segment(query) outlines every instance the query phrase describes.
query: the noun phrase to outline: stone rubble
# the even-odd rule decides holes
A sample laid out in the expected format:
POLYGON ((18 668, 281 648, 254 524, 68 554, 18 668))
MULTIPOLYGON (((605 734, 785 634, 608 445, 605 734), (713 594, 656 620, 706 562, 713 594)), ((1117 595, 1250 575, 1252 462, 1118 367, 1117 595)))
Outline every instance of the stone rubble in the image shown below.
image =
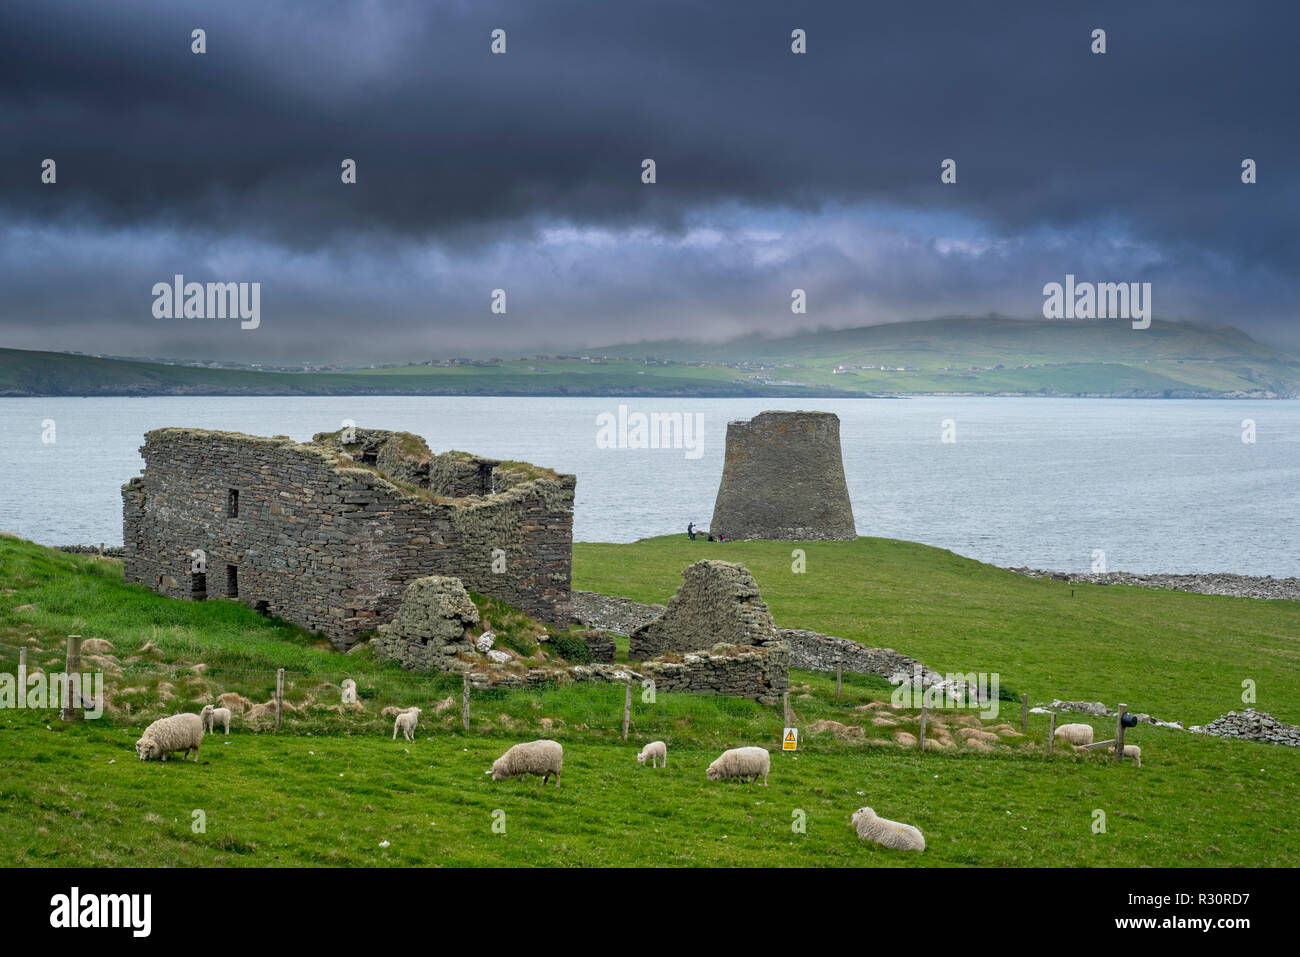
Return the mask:
POLYGON ((1142 574, 1119 571, 1104 573, 1066 573, 1023 567, 1014 567, 1007 570, 1029 577, 1054 579, 1071 583, 1086 583, 1102 585, 1127 585, 1185 591, 1202 594, 1273 600, 1300 600, 1300 578, 1274 578, 1270 576, 1250 576, 1226 573, 1182 574, 1142 574))
POLYGON ((1188 731, 1220 737, 1242 738, 1269 742, 1294 747, 1300 747, 1300 727, 1284 723, 1265 712, 1249 707, 1240 712, 1231 711, 1202 726, 1191 726, 1188 731))

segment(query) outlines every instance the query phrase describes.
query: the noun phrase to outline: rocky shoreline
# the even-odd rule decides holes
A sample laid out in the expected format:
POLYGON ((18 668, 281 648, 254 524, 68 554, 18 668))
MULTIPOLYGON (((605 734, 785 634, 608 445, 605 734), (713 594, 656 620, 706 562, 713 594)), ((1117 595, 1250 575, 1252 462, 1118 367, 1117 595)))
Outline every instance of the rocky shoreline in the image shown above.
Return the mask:
POLYGON ((1085 583, 1101 585, 1126 585, 1184 591, 1202 594, 1273 600, 1300 600, 1300 578, 1274 578, 1270 576, 1250 576, 1227 573, 1173 574, 1143 574, 1127 572, 1089 573, 1067 573, 1024 567, 1014 567, 1006 569, 1028 577, 1053 579, 1072 583, 1085 583))

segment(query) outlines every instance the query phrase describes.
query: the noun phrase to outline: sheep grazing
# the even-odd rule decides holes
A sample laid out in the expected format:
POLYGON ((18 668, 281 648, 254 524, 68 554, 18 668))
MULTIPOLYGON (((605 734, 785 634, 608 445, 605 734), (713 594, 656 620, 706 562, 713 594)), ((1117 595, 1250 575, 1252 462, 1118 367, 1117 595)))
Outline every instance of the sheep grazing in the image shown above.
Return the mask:
POLYGON ((860 839, 873 842, 890 849, 923 851, 925 847, 924 837, 920 830, 914 826, 878 817, 871 807, 862 807, 852 814, 851 820, 860 839))
POLYGON ((222 722, 224 733, 228 735, 231 718, 231 710, 227 708, 215 708, 211 705, 205 705, 200 714, 204 727, 205 732, 210 734, 214 732, 216 722, 222 722))
POLYGON ((1068 743, 1077 747, 1093 743, 1094 737, 1094 730, 1092 726, 1084 723, 1064 724, 1056 728, 1055 735, 1068 743))
POLYGON ((637 756, 638 763, 643 765, 649 758, 653 767, 666 767, 666 744, 662 741, 655 741, 646 744, 637 756))
POLYGON ((713 781, 731 778, 741 778, 753 781, 762 776, 763 785, 767 787, 767 778, 770 768, 770 754, 766 749, 758 747, 743 747, 726 751, 709 766, 706 773, 708 780, 713 781))
POLYGON ((551 775, 555 776, 557 789, 560 784, 560 776, 563 760, 563 748, 557 741, 543 739, 513 746, 502 756, 495 761, 488 773, 494 782, 506 778, 528 775, 543 776, 543 787, 551 775))
POLYGON ((414 741, 414 732, 422 709, 418 707, 413 707, 396 716, 393 735, 394 741, 400 728, 406 741, 414 741))
MULTIPOLYGON (((1141 749, 1138 745, 1125 744, 1123 750, 1123 757, 1132 759, 1136 769, 1141 767, 1141 749)), ((1113 746, 1108 749, 1108 753, 1113 756, 1115 750, 1113 746)))
POLYGON ((140 760, 156 759, 165 761, 171 753, 185 752, 186 758, 192 750, 196 761, 203 734, 203 719, 198 714, 186 713, 159 719, 148 726, 135 745, 140 760))

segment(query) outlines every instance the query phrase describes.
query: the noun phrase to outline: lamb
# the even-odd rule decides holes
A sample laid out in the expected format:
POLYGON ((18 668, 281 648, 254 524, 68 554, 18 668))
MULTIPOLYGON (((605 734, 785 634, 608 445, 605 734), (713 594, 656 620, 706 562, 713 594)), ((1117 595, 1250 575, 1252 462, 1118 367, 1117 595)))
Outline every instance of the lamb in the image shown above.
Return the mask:
POLYGON ((1064 724, 1056 728, 1055 735, 1074 746, 1083 746, 1093 743, 1094 735, 1094 730, 1091 725, 1080 723, 1064 724))
POLYGON ((923 835, 919 829, 914 826, 878 817, 871 807, 862 807, 852 814, 851 820, 860 839, 873 842, 890 849, 925 851, 925 843, 923 835))
POLYGON ((652 768, 659 767, 666 767, 666 744, 662 741, 655 741, 646 744, 637 756, 638 763, 643 765, 647 759, 651 760, 652 768))
MULTIPOLYGON (((1132 759, 1136 768, 1141 768, 1141 749, 1138 745, 1125 744, 1123 750, 1123 757, 1132 759)), ((1114 755, 1114 748, 1113 746, 1108 749, 1108 754, 1114 755)))
POLYGON ((405 740, 410 741, 414 740, 414 732, 422 709, 418 707, 413 707, 396 716, 393 735, 393 739, 396 740, 398 729, 402 731, 405 740))
POLYGON ((758 747, 743 747, 726 751, 709 766, 706 773, 708 780, 713 781, 730 778, 744 778, 752 781, 761 776, 763 780, 763 785, 767 787, 767 778, 770 768, 770 754, 766 749, 758 747))
POLYGON ((495 761, 489 771, 484 773, 491 775, 493 781, 516 776, 534 775, 543 777, 543 787, 550 776, 555 775, 557 789, 560 785, 560 776, 563 760, 563 748, 557 741, 543 739, 513 746, 502 756, 495 761))
POLYGON ((215 708, 211 705, 205 705, 200 713, 206 733, 214 733, 215 724, 219 721, 223 724, 224 733, 228 735, 231 718, 231 710, 227 708, 215 708))
POLYGON ((203 720, 198 714, 186 713, 162 718, 149 725, 142 734, 135 746, 140 760, 156 759, 166 761, 170 753, 185 752, 186 758, 193 750, 195 763, 203 735, 203 720))

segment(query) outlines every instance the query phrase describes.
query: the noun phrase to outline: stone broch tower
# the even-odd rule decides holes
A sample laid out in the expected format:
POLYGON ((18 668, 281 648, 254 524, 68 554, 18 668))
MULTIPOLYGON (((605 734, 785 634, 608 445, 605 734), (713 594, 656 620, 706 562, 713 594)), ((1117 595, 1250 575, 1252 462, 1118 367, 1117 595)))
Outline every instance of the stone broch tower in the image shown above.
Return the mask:
POLYGON ((853 540, 856 532, 842 461, 838 417, 831 412, 767 411, 747 421, 733 421, 728 424, 724 468, 709 532, 731 539, 822 540, 853 540))

